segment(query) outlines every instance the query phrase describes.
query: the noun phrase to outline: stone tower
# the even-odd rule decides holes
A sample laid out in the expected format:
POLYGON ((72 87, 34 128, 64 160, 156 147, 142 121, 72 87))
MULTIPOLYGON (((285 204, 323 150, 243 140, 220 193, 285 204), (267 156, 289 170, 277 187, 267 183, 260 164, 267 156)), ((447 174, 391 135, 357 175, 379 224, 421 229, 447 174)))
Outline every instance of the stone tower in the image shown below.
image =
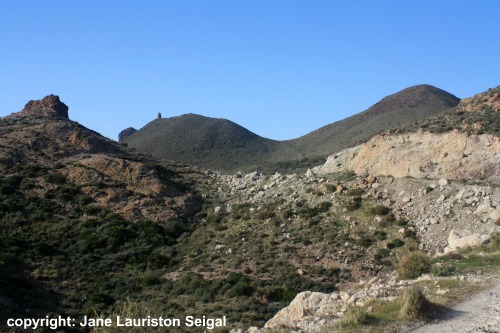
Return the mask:
POLYGON ((161 119, 162 117, 160 112, 158 112, 157 117, 157 119, 161 119))

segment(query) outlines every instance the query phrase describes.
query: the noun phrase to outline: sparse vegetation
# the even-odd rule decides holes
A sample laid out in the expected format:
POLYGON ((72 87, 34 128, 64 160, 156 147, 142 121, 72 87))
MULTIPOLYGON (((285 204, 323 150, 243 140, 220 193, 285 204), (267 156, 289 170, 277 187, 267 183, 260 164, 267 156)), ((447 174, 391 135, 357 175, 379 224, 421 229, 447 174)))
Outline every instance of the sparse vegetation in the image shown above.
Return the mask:
POLYGON ((360 307, 355 306, 351 305, 346 311, 343 317, 336 323, 336 327, 342 329, 350 329, 355 328, 367 323, 369 318, 365 310, 360 307))

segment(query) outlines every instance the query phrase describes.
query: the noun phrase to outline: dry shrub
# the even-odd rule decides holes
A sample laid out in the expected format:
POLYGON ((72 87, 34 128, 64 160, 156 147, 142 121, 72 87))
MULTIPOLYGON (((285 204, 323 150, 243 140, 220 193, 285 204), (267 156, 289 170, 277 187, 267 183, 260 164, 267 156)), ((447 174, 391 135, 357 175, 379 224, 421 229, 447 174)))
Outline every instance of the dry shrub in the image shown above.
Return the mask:
POLYGON ((423 294, 422 291, 416 288, 411 288, 404 291, 400 297, 401 309, 400 307, 399 317, 402 319, 409 320, 426 319, 430 318, 434 311, 434 305, 427 300, 423 294))
POLYGON ((414 279, 425 273, 429 273, 431 266, 431 262, 428 256, 424 253, 415 251, 417 252, 411 252, 406 255, 402 258, 398 264, 397 272, 400 279, 414 279))
POLYGON ((348 307, 348 308, 343 317, 336 322, 336 326, 339 328, 353 328, 361 325, 367 323, 368 319, 368 315, 362 308, 352 305, 348 307))

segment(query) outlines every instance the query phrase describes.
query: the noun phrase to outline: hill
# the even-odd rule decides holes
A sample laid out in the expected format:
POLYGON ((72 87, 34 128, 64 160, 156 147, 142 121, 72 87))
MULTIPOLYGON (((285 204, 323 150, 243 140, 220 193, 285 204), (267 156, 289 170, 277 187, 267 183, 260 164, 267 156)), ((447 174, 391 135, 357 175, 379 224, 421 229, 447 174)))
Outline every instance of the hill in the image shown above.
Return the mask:
POLYGON ((158 247, 172 245, 179 235, 189 230, 189 222, 193 215, 201 209, 200 201, 190 186, 196 176, 183 166, 163 163, 133 152, 68 118, 68 108, 57 96, 51 95, 37 101, 30 101, 22 111, 0 119, 0 308, 0 332, 8 331, 4 326, 7 318, 45 317, 47 313, 76 316, 92 313, 92 309, 101 310, 125 297, 135 297, 141 295, 140 280, 147 262, 156 260, 162 256, 151 252, 158 247))
POLYGON ((171 118, 154 120, 141 129, 129 135, 121 135, 122 141, 139 150, 150 153, 157 157, 177 160, 181 162, 206 168, 229 171, 243 170, 248 171, 256 169, 267 172, 291 170, 302 170, 324 161, 329 154, 362 142, 383 131, 409 125, 457 105, 459 101, 457 97, 437 88, 427 85, 417 85, 386 97, 367 110, 341 121, 328 125, 297 139, 284 141, 276 141, 263 138, 228 120, 210 118, 192 114, 171 118))
POLYGON ((500 86, 469 98, 462 100, 458 106, 436 116, 430 117, 421 122, 417 122, 410 126, 387 132, 372 138, 366 143, 344 150, 330 156, 325 164, 315 169, 319 173, 341 172, 347 170, 354 171, 359 174, 368 173, 374 175, 389 175, 398 177, 435 178, 443 177, 449 179, 478 179, 493 184, 498 184, 500 180, 500 156, 498 152, 500 148, 500 86))
POLYGON ((417 121, 413 124, 393 131, 395 133, 403 133, 421 131, 425 131, 433 133, 442 133, 456 130, 470 134, 490 134, 496 136, 500 136, 500 86, 488 90, 471 97, 461 100, 457 106, 438 115, 427 118, 421 121, 417 121))
POLYGON ((232 169, 256 167, 255 163, 263 160, 270 155, 277 145, 277 141, 265 139, 226 119, 211 118, 193 114, 187 114, 181 116, 154 120, 141 129, 126 137, 123 141, 133 148, 170 160, 175 160, 192 165, 215 169, 232 169))
POLYGON ((293 141, 293 145, 306 156, 312 158, 323 158, 331 154, 363 142, 375 135, 387 130, 400 128, 444 111, 457 105, 460 99, 445 91, 429 85, 418 85, 403 90, 386 97, 365 111, 345 119, 323 127, 293 141))

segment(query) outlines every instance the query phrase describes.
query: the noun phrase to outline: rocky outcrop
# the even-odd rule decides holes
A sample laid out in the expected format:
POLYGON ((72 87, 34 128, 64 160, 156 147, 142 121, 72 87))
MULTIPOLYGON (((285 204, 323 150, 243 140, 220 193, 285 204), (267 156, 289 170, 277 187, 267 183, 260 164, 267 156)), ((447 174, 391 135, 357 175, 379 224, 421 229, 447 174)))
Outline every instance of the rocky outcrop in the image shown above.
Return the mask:
POLYGON ((480 179, 497 183, 500 182, 500 138, 490 135, 470 135, 457 131, 453 131, 443 134, 437 134, 421 132, 408 134, 396 135, 385 133, 375 137, 366 143, 340 152, 329 157, 324 165, 312 170, 319 174, 325 174, 350 170, 359 174, 384 175, 398 177, 464 179, 480 179))
POLYGON ((135 128, 131 127, 130 127, 121 131, 118 136, 119 142, 121 142, 125 140, 125 139, 129 137, 137 131, 135 128))
POLYGON ((456 251, 470 247, 475 247, 483 244, 490 239, 490 235, 483 235, 471 232, 467 230, 452 230, 449 235, 448 240, 448 246, 444 250, 445 253, 456 251))
POLYGON ((68 114, 69 109, 67 105, 60 101, 59 96, 51 94, 39 100, 32 100, 27 103, 22 111, 24 112, 33 110, 42 109, 49 109, 55 111, 56 115, 65 119, 69 119, 68 114))
POLYGON ((307 291, 299 293, 289 305, 281 310, 271 319, 265 324, 265 328, 290 327, 296 327, 301 325, 298 323, 303 321, 308 317, 331 317, 335 318, 341 307, 342 302, 337 302, 340 298, 338 293, 327 294, 318 292, 307 291))

